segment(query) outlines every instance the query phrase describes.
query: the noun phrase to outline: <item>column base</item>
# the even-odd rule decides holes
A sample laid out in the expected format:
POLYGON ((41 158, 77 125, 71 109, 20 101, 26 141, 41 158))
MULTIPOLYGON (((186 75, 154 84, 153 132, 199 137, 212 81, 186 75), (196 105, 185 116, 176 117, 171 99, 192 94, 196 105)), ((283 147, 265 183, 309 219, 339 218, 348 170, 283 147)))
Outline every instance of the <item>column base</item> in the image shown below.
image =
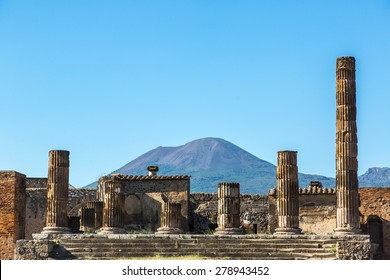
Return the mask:
POLYGON ((156 233, 154 233, 158 235, 163 234, 180 234, 184 232, 181 229, 177 228, 159 227, 161 228, 158 228, 156 233))
POLYGON ((97 234, 125 234, 127 233, 125 229, 124 228, 112 227, 102 227, 98 232, 97 230, 97 234))
POLYGON ((361 234, 361 232, 362 232, 360 228, 346 227, 342 227, 344 228, 338 228, 334 229, 334 234, 337 235, 352 235, 361 234))
POLYGON ((70 228, 66 227, 44 227, 41 233, 44 234, 67 234, 71 233, 71 232, 70 228))
POLYGON ((243 230, 240 228, 216 228, 214 234, 215 235, 239 235, 243 234, 243 230))
POLYGON ((299 228, 276 228, 275 231, 274 235, 298 235, 302 234, 302 230, 299 228))

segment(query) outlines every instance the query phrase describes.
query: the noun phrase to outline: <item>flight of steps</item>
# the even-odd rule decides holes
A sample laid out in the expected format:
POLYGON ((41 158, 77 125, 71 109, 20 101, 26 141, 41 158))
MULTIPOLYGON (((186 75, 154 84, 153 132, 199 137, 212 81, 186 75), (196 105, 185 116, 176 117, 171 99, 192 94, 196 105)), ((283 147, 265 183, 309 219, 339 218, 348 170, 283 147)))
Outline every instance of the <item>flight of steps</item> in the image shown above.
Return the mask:
POLYGON ((133 259, 149 257, 158 257, 163 258, 183 256, 197 256, 206 259, 240 259, 249 260, 253 259, 270 260, 293 260, 316 259, 336 259, 336 247, 337 239, 325 238, 306 238, 308 237, 296 238, 282 237, 278 238, 267 236, 240 236, 242 237, 228 236, 218 237, 211 235, 179 235, 171 236, 137 235, 115 236, 115 238, 104 238, 101 236, 92 235, 82 238, 68 238, 64 237, 58 240, 56 245, 51 254, 52 259, 133 259))

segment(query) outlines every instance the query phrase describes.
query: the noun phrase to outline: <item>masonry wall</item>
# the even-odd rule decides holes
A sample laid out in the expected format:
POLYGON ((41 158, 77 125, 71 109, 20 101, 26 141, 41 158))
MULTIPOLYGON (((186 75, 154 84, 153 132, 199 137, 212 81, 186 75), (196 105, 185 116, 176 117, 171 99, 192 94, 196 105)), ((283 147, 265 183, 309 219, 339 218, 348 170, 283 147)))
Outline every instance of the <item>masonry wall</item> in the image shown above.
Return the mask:
POLYGON ((362 228, 364 233, 368 233, 367 223, 370 216, 377 216, 381 219, 382 223, 383 235, 383 251, 385 259, 390 259, 390 186, 385 188, 360 188, 359 191, 360 201, 360 205, 359 209, 362 228))
MULTIPOLYGON (((332 234, 336 226, 336 198, 335 189, 326 189, 308 188, 308 189, 299 189, 299 226, 305 234, 332 234)), ((272 234, 278 226, 277 212, 276 205, 276 190, 270 190, 269 197, 269 213, 270 217, 269 222, 269 229, 272 234)))
POLYGON ((148 179, 149 176, 130 177, 134 179, 126 180, 124 193, 126 194, 125 205, 125 209, 126 213, 125 218, 125 228, 129 231, 145 230, 148 231, 156 231, 160 226, 162 205, 164 201, 167 201, 181 204, 181 211, 180 224, 184 232, 190 232, 189 221, 189 206, 190 184, 188 176, 179 176, 175 179, 171 176, 157 176, 153 179, 148 179))
POLYGON ((0 171, 0 260, 14 259, 14 253, 16 240, 20 239, 24 239, 25 235, 26 189, 26 175, 13 171, 0 171))
MULTIPOLYGON (((211 233, 217 226, 218 204, 218 195, 215 193, 190 193, 190 211, 191 231, 195 233, 211 233)), ((265 233, 268 229, 268 201, 266 195, 259 195, 241 194, 240 199, 240 215, 241 225, 244 229, 246 233, 265 233)))

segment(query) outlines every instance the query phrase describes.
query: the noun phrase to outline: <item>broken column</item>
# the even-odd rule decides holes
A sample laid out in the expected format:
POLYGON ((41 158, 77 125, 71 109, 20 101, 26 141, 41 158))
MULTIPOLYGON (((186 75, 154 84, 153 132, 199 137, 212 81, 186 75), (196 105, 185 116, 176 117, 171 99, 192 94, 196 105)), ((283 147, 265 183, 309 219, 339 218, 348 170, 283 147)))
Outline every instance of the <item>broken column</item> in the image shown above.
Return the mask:
POLYGON ((118 234, 127 233, 124 229, 124 212, 125 196, 123 192, 123 183, 120 179, 115 176, 109 176, 103 183, 103 196, 104 200, 103 217, 103 226, 99 232, 99 234, 118 234))
POLYGON ((278 224, 278 228, 275 229, 275 235, 288 235, 301 234, 301 230, 299 227, 299 203, 298 199, 299 185, 298 178, 297 155, 297 151, 278 151, 278 162, 276 174, 277 192, 277 202, 278 224))
POLYGON ((81 210, 80 217, 81 217, 80 222, 80 230, 84 232, 94 232, 95 230, 95 209, 93 208, 83 207, 79 210, 81 210))
POLYGON ((67 210, 68 203, 69 181, 69 151, 59 150, 51 150, 49 153, 48 182, 47 191, 47 200, 46 223, 46 227, 44 228, 42 233, 69 233, 67 210))
POLYGON ((162 204, 161 221, 161 227, 158 228, 156 234, 179 234, 183 232, 180 227, 181 208, 181 204, 179 203, 165 202, 162 204))
POLYGON ((218 183, 218 227, 215 231, 215 235, 231 235, 242 234, 242 230, 240 227, 240 187, 239 183, 218 183))
POLYGON ((92 208, 95 210, 94 213, 95 217, 94 220, 95 226, 94 224, 95 229, 100 229, 103 225, 103 201, 91 201, 86 203, 88 208, 92 208))
POLYGON ((357 172, 358 166, 357 156, 358 152, 357 141, 356 110, 356 94, 355 71, 355 57, 338 57, 336 63, 336 182, 337 204, 336 225, 335 234, 355 234, 360 232, 358 186, 358 176, 357 172))

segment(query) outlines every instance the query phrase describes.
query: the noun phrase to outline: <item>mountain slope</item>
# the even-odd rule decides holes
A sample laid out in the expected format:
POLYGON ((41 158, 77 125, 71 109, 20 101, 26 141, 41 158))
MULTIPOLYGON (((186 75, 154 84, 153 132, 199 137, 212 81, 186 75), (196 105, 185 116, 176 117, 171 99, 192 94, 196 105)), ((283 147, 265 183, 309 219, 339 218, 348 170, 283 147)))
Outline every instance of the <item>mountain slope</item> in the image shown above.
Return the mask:
POLYGON ((367 187, 386 186, 390 186, 390 168, 384 167, 385 168, 374 167, 373 168, 369 168, 363 175, 359 176, 359 185, 362 186, 367 187))

